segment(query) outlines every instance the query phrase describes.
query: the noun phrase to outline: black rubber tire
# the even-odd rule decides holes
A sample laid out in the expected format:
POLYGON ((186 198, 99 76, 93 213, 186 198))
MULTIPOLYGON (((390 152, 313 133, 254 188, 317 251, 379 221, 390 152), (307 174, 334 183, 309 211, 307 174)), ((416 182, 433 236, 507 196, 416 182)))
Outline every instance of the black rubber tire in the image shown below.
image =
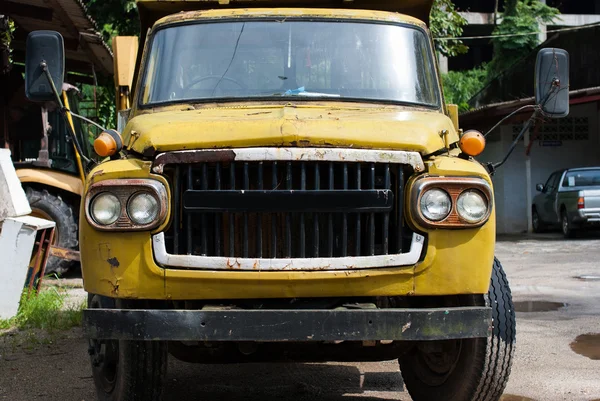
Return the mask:
MULTIPOLYGON (((63 200, 61 196, 50 193, 45 189, 41 191, 27 186, 25 190, 28 201, 32 210, 38 209, 47 215, 55 222, 58 235, 57 241, 54 243, 60 247, 74 250, 78 250, 78 226, 76 217, 72 207, 63 200)), ((45 271, 46 275, 54 273, 59 276, 63 275, 78 263, 51 256, 48 259, 45 271)))
POLYGON ((544 223, 541 219, 535 207, 533 207, 532 210, 532 224, 533 232, 536 233, 542 233, 546 231, 546 227, 544 223))
MULTIPOLYGON (((167 373, 168 354, 167 343, 155 341, 112 341, 117 344, 118 360, 112 386, 109 389, 105 388, 107 382, 102 379, 101 369, 94 360, 96 356, 93 352, 93 347, 89 347, 92 366, 92 373, 99 401, 161 401, 167 373)), ((88 297, 88 307, 92 307, 92 297, 97 297, 95 307, 109 308, 114 306, 114 301, 108 298, 95 295, 88 297)))
POLYGON ((563 209, 561 212, 561 228, 563 235, 566 239, 571 239, 576 237, 577 235, 577 230, 573 228, 572 222, 569 220, 567 212, 563 209))
POLYGON ((510 373, 514 351, 516 322, 511 293, 506 276, 499 261, 495 258, 489 291, 486 302, 492 307, 493 329, 491 334, 486 338, 457 340, 460 344, 460 351, 453 369, 445 379, 443 383, 432 385, 424 382, 415 371, 416 358, 420 351, 415 347, 400 359, 400 367, 406 388, 414 401, 498 401, 506 386, 510 373))

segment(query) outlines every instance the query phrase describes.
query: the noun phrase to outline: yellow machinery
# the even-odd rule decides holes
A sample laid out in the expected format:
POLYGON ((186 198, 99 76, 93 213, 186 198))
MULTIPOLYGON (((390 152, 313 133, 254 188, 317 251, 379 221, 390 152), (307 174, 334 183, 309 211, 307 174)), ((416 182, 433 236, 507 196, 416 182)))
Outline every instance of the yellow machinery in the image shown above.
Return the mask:
MULTIPOLYGON (((93 143, 97 153, 111 159, 91 169, 86 179, 80 217, 80 245, 85 289, 91 294, 84 317, 99 400, 160 400, 163 387, 168 353, 187 361, 204 363, 343 360, 399 360, 405 384, 414 400, 499 400, 509 375, 515 335, 515 319, 508 284, 500 263, 494 259, 495 225, 493 190, 489 172, 502 164, 484 166, 474 159, 486 146, 482 133, 459 131, 456 106, 445 105, 431 39, 426 23, 432 1, 185 1, 139 0, 143 36, 135 67, 129 50, 137 46, 132 39, 117 39, 116 61, 122 133, 108 129, 93 143)), ((29 96, 50 96, 47 87, 37 84, 58 68, 32 54, 29 96)), ((548 89, 558 100, 569 78, 559 76, 548 89)), ((31 43, 56 43, 60 54, 60 39, 45 33, 31 43)), ((546 56, 566 71, 564 54, 546 56)), ((561 114, 546 107, 545 100, 538 112, 561 114)))

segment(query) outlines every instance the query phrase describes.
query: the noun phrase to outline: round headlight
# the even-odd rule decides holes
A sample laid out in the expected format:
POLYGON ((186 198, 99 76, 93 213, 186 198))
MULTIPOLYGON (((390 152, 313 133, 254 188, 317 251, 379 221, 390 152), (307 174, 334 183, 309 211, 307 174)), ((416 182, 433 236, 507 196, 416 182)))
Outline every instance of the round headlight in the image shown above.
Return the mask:
POLYGON ((135 224, 142 225, 147 225, 155 221, 159 213, 159 204, 156 198, 148 192, 140 192, 133 195, 129 200, 127 207, 127 211, 130 218, 135 224))
POLYGON ((477 223, 483 220, 487 214, 488 210, 488 206, 487 201, 483 195, 478 190, 467 190, 458 197, 457 204, 457 211, 460 217, 467 222, 472 223, 477 223))
POLYGON ((90 215, 97 224, 104 225, 110 225, 117 221, 121 212, 121 205, 118 198, 110 192, 104 192, 97 195, 92 201, 90 207, 90 215))
POLYGON ((452 206, 452 201, 449 195, 445 191, 435 188, 425 192, 421 197, 420 206, 420 210, 424 217, 431 221, 440 221, 447 217, 451 210, 452 206))

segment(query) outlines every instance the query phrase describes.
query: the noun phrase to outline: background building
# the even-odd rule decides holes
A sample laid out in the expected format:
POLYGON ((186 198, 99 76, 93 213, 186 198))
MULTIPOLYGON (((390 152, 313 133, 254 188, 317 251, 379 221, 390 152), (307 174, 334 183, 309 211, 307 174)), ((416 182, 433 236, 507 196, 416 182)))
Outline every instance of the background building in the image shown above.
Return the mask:
MULTIPOLYGON (((552 25, 540 26, 540 43, 547 39, 544 31, 568 27, 573 27, 600 22, 600 0, 540 0, 551 6, 559 9, 561 14, 552 25)), ((469 22, 464 28, 463 36, 469 37, 474 36, 490 36, 494 29, 495 19, 502 16, 495 13, 497 3, 499 11, 503 9, 504 0, 454 0, 456 7, 464 18, 469 22)), ((450 70, 466 70, 491 61, 493 49, 489 39, 477 39, 464 42, 469 46, 469 53, 439 61, 443 72, 450 70)))

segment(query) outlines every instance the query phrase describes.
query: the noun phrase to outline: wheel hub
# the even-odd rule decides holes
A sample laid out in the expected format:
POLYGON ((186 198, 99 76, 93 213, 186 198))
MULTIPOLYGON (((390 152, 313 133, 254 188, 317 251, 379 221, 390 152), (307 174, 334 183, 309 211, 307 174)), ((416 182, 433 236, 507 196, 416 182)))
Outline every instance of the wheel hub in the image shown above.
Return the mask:
POLYGON ((449 341, 443 341, 419 344, 416 349, 417 356, 414 368, 416 374, 420 380, 430 386, 438 386, 443 384, 452 373, 459 359, 462 346, 461 340, 451 340, 449 341))

